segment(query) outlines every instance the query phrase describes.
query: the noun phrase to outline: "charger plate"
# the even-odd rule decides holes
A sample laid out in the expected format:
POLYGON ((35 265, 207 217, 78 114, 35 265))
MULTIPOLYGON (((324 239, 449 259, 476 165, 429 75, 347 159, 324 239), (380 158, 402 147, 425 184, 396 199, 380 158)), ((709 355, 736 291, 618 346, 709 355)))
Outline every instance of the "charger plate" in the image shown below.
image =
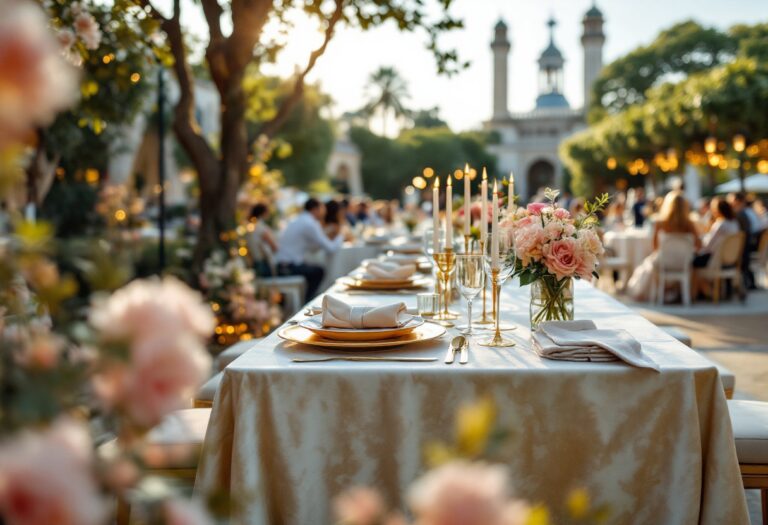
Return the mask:
POLYGON ((406 289, 406 290, 423 288, 429 285, 431 281, 428 279, 423 279, 413 278, 406 281, 379 280, 375 281, 358 279, 353 277, 343 277, 338 281, 349 289, 358 290, 395 290, 406 289))
POLYGON ((323 327, 322 322, 322 315, 318 315, 299 321, 298 325, 318 335, 327 339, 346 341, 370 341, 381 340, 399 337, 408 334, 425 323, 424 319, 418 316, 414 316, 402 326, 394 328, 371 328, 363 329, 333 328, 323 327))
POLYGON ((325 348, 332 348, 337 350, 362 351, 368 351, 404 345, 436 339, 444 335, 446 331, 444 327, 433 323, 424 323, 409 333, 399 337, 375 341, 341 341, 324 338, 298 325, 287 325, 278 331, 278 337, 291 342, 325 348))

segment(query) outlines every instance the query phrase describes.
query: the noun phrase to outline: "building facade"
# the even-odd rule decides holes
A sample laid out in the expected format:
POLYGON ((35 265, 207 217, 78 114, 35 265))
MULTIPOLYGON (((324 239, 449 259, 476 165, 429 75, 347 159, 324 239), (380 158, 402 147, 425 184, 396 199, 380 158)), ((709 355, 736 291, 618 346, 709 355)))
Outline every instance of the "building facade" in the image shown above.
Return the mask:
MULTIPOLYGON (((586 107, 572 108, 563 93, 564 81, 563 68, 565 60, 555 43, 555 20, 549 19, 550 42, 539 57, 538 96, 533 110, 521 113, 511 113, 508 108, 508 60, 512 45, 509 39, 507 26, 502 19, 496 24, 491 48, 493 55, 493 94, 492 117, 485 124, 486 129, 497 132, 499 142, 489 147, 492 153, 497 156, 499 169, 504 173, 514 172, 517 192, 523 200, 528 200, 542 188, 548 186, 562 188, 564 180, 563 168, 558 155, 559 144, 567 137, 586 126, 586 107)), ((583 85, 585 102, 589 100, 591 88, 603 65, 602 55, 605 38, 603 31, 604 17, 594 4, 585 14, 582 21, 583 29, 581 40, 584 56, 583 85)))

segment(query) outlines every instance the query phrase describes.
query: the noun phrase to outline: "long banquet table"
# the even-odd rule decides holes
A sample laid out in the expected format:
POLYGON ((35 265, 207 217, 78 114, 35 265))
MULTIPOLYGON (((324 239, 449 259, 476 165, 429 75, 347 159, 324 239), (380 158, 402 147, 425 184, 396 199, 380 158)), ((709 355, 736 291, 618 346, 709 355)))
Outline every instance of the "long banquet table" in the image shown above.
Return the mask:
MULTIPOLYGON (((491 395, 499 408, 499 425, 511 432, 502 459, 508 465, 516 496, 547 504, 555 524, 563 521, 566 494, 575 487, 587 488, 593 503, 610 505, 610 524, 749 524, 726 402, 717 369, 699 355, 617 301, 586 283, 576 284, 576 318, 592 319, 602 328, 626 328, 661 367, 661 373, 617 363, 583 363, 542 360, 532 351, 528 326, 528 290, 511 284, 504 288, 502 302, 503 318, 520 326, 509 334, 518 344, 513 348, 492 349, 471 344, 469 365, 445 365, 442 360, 454 329, 437 341, 389 350, 385 354, 439 357, 435 363, 292 363, 290 358, 328 355, 320 350, 284 342, 273 333, 227 367, 215 402, 195 486, 198 492, 229 491, 244 505, 240 524, 331 524, 331 498, 352 484, 377 486, 390 504, 402 507, 407 486, 423 471, 423 444, 437 439, 450 440, 456 407, 481 395, 491 395)), ((348 294, 334 287, 330 292, 356 304, 379 304, 401 300, 414 307, 415 296, 348 294)))

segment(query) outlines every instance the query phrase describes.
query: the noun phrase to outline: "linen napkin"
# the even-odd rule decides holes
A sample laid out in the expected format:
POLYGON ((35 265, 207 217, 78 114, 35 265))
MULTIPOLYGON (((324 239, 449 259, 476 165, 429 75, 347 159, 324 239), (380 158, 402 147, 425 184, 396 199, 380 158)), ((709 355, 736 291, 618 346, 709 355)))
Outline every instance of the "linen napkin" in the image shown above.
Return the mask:
POLYGON ((371 261, 367 266, 364 275, 364 279, 385 280, 405 280, 410 278, 416 272, 416 266, 412 264, 404 265, 400 265, 393 263, 371 261))
POLYGON ((395 264, 400 265, 409 265, 407 264, 417 265, 424 256, 418 255, 400 254, 394 253, 390 255, 381 256, 380 259, 382 262, 386 262, 395 264))
POLYGON ((551 359, 579 361, 613 361, 618 359, 637 367, 648 368, 659 371, 658 365, 649 357, 643 353, 640 343, 628 332, 622 329, 598 329, 592 321, 582 320, 578 321, 546 321, 541 323, 538 328, 532 335, 535 349, 540 356, 551 359))
POLYGON ((407 313, 406 305, 401 302, 376 307, 362 306, 351 306, 336 297, 324 295, 322 306, 322 327, 345 328, 396 328, 404 325, 414 317, 407 313))

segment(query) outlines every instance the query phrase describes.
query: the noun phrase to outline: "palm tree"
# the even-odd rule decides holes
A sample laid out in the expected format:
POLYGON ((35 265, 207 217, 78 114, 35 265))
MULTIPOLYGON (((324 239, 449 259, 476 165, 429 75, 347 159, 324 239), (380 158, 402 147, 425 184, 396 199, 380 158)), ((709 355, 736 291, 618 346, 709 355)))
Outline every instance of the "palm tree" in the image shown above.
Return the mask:
POLYGON ((403 100, 409 98, 406 83, 393 67, 382 66, 371 74, 366 87, 366 92, 370 95, 370 100, 361 111, 370 117, 379 109, 382 115, 382 133, 386 136, 386 121, 390 113, 394 114, 395 118, 407 116, 409 111, 403 104, 403 100))

